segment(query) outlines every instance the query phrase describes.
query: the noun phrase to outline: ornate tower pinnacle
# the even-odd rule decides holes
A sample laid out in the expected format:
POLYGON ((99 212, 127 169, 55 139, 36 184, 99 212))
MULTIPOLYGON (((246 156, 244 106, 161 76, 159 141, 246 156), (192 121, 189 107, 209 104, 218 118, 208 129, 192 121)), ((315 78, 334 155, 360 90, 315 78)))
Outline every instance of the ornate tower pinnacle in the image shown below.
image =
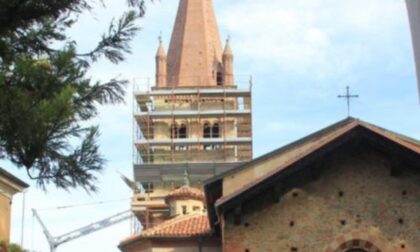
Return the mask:
POLYGON ((165 51, 163 47, 162 41, 162 37, 160 35, 159 38, 159 45, 156 56, 156 85, 159 87, 163 87, 167 86, 167 59, 165 51))
POLYGON ((219 32, 213 7, 212 0, 180 0, 179 7, 168 53, 168 86, 215 86, 218 72, 220 75, 220 67, 222 59, 222 49, 219 32), (219 63, 215 65, 215 61, 219 63))
POLYGON ((234 85, 234 78, 233 53, 230 44, 230 37, 228 37, 226 41, 226 43, 222 58, 223 62, 223 75, 224 85, 234 85))

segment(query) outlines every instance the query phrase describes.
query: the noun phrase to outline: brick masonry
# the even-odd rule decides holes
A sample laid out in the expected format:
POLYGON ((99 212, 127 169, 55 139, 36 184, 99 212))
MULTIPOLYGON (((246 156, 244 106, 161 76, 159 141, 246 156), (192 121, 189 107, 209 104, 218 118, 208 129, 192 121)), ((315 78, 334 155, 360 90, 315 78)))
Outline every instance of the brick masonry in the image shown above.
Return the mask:
POLYGON ((223 251, 230 252, 260 252, 265 251, 298 252, 344 252, 351 248, 357 248, 372 252, 420 251, 420 174, 412 172, 406 172, 398 178, 390 176, 390 167, 386 157, 373 151, 364 150, 357 153, 334 153, 329 161, 323 164, 327 167, 332 168, 325 172, 320 179, 289 192, 283 196, 279 203, 267 203, 244 215, 241 225, 236 226, 230 218, 226 218, 223 224, 223 251))

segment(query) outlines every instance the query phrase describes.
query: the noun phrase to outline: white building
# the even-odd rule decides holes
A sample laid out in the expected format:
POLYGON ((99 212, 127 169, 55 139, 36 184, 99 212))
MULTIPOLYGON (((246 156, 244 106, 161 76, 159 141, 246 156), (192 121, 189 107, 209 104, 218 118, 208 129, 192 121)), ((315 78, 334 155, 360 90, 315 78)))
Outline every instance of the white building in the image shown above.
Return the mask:
POLYGON ((415 59, 417 66, 417 77, 419 89, 419 98, 420 96, 420 1, 418 0, 406 0, 409 17, 411 26, 413 42, 415 59))

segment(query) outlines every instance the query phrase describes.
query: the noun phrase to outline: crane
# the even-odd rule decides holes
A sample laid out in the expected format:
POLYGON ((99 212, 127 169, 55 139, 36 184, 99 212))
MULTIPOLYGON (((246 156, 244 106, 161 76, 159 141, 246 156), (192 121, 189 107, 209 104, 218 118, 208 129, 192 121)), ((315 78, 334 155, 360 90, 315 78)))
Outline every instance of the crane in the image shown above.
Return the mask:
POLYGON ((50 247, 50 252, 55 252, 57 249, 57 247, 64 243, 68 242, 108 227, 126 220, 132 218, 133 216, 132 212, 129 210, 116 214, 102 220, 93 223, 62 235, 54 237, 51 234, 35 209, 32 209, 33 215, 37 220, 40 224, 42 228, 50 247))

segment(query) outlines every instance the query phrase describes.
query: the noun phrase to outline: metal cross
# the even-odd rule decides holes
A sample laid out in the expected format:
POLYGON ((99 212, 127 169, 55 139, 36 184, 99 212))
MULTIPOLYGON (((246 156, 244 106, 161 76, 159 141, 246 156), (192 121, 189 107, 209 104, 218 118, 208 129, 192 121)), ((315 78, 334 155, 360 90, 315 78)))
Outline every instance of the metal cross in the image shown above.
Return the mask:
POLYGON ((162 42, 162 32, 161 30, 158 37, 158 40, 161 44, 162 42))
POLYGON ((354 95, 350 94, 350 87, 348 86, 346 86, 346 94, 344 95, 338 95, 338 98, 345 98, 347 101, 347 111, 349 117, 350 115, 350 102, 352 98, 359 98, 359 95, 354 95))

